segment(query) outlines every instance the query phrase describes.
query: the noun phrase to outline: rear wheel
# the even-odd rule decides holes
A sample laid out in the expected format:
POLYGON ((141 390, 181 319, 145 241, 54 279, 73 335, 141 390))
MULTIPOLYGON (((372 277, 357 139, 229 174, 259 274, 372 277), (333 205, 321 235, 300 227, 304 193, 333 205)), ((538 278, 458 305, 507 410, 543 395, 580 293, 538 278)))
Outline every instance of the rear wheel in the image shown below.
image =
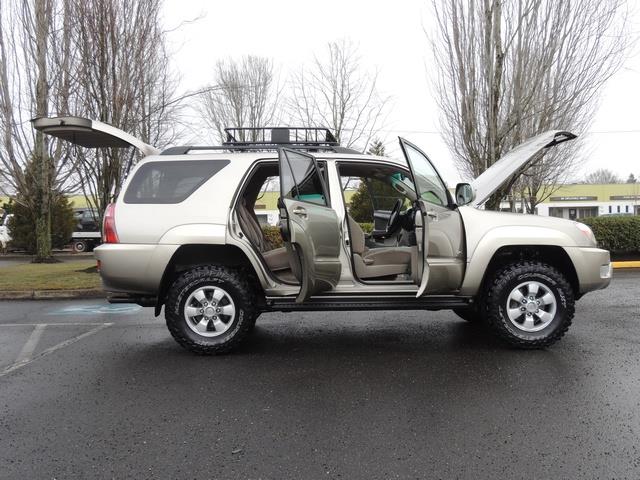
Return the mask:
POLYGON ((165 308, 165 316, 168 329, 176 341, 185 348, 195 353, 207 355, 227 353, 237 347, 248 335, 254 326, 257 313, 251 287, 241 275, 235 270, 211 266, 201 266, 184 273, 174 281, 169 291, 165 308))
POLYGON ((82 240, 77 240, 73 242, 73 250, 77 253, 82 253, 86 251, 87 251, 88 247, 86 242, 82 240))
POLYGON ((564 276, 552 266, 539 262, 522 262, 506 266, 495 273, 488 289, 486 300, 486 314, 489 326, 496 335, 513 346, 526 349, 547 347, 561 339, 571 324, 575 310, 573 290, 564 276))

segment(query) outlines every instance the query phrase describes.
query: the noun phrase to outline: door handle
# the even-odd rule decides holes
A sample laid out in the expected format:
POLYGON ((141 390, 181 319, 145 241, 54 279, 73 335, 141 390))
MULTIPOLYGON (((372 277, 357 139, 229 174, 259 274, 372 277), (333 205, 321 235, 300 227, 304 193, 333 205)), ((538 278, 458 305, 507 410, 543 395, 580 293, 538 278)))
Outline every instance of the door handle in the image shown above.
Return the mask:
POLYGON ((437 220, 438 218, 438 214, 436 212, 432 211, 427 211, 427 216, 432 219, 437 220))
POLYGON ((299 216, 303 218, 307 218, 307 212, 305 208, 301 207, 295 207, 292 211, 292 213, 299 216))

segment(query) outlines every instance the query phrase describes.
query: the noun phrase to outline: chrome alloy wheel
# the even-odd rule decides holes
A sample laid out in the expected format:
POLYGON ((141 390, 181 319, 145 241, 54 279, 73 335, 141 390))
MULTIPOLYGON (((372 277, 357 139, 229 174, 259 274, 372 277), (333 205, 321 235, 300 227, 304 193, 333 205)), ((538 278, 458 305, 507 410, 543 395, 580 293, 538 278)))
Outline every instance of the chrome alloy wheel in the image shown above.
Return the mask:
POLYGON ((207 337, 213 337, 221 335, 231 327, 236 313, 235 305, 230 295, 223 289, 219 287, 209 286, 205 286, 197 289, 187 298, 184 309, 184 317, 189 328, 199 335, 207 337))
POLYGON ((528 281, 520 284, 511 291, 506 302, 507 314, 512 324, 522 331, 531 332, 536 332, 542 330, 550 324, 555 316, 557 308, 557 299, 549 287, 537 281, 528 281))

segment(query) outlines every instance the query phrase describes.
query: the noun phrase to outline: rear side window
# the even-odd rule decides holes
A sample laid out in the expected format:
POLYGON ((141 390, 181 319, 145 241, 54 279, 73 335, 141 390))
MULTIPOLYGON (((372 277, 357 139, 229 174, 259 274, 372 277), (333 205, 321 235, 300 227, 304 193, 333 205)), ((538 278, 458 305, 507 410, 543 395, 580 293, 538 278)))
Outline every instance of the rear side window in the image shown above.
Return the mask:
POLYGON ((137 170, 128 187, 124 197, 124 203, 153 204, 169 204, 182 202, 194 192, 209 179, 231 162, 227 160, 199 160, 197 161, 174 161, 152 162, 146 163, 137 170))

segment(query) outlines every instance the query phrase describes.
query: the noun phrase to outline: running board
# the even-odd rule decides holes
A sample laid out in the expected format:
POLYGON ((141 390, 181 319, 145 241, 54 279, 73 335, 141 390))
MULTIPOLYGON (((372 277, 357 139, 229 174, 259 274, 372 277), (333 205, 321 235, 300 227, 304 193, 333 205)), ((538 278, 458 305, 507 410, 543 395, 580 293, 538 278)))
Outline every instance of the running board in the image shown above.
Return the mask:
POLYGON ((359 311, 382 310, 437 310, 468 307, 472 302, 474 297, 448 296, 431 296, 420 298, 413 296, 349 296, 314 297, 303 303, 295 303, 295 297, 266 297, 266 310, 271 311, 359 311))

